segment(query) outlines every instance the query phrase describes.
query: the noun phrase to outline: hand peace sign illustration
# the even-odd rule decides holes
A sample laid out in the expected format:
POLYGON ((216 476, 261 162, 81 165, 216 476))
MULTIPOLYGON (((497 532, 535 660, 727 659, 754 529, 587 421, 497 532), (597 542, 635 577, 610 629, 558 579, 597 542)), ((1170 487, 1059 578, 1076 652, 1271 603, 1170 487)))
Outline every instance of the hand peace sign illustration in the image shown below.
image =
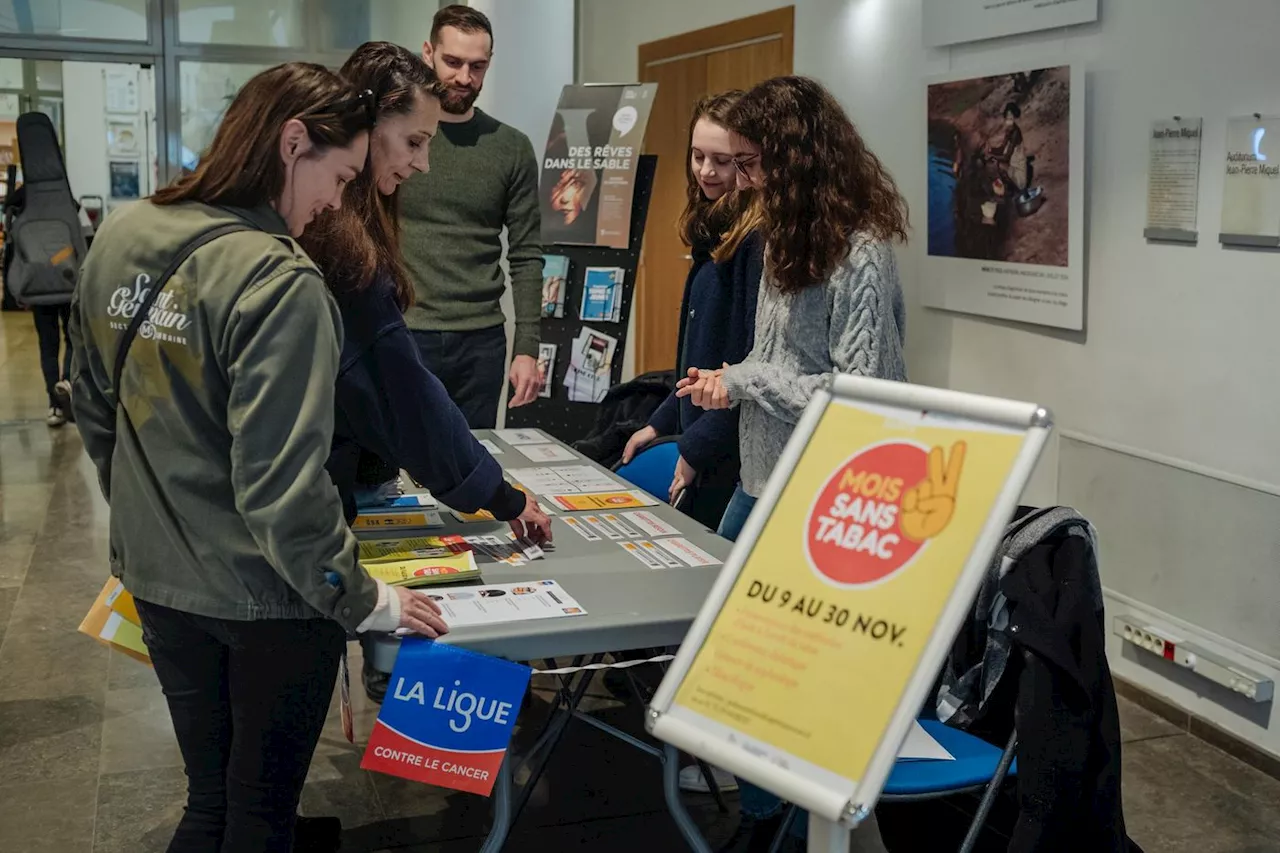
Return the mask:
POLYGON ((945 459, 943 447, 935 446, 928 454, 926 479, 911 488, 904 494, 900 524, 901 531, 908 539, 919 542, 936 537, 945 529, 954 514, 958 485, 964 463, 967 446, 964 441, 958 441, 952 446, 949 460, 945 459))

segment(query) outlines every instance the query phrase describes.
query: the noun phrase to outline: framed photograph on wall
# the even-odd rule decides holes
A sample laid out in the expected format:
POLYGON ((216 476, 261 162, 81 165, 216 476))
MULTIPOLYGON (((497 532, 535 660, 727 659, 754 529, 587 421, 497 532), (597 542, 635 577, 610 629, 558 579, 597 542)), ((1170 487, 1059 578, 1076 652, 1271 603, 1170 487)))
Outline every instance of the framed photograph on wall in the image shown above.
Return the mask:
POLYGON ((1084 326, 1084 79, 1081 67, 1059 66, 938 80, 927 85, 927 236, 923 269, 923 301, 926 306, 1078 331, 1084 326))

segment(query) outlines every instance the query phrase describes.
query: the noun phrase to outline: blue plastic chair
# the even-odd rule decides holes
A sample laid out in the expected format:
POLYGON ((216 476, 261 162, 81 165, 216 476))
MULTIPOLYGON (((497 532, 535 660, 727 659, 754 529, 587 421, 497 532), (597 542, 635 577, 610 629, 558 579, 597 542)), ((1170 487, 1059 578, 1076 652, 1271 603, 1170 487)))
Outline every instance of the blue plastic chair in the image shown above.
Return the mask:
POLYGON ((630 463, 616 465, 613 471, 636 487, 665 502, 669 492, 679 454, 677 437, 668 436, 657 439, 635 455, 630 463))
MULTIPOLYGON (((1011 736, 1008 744, 1003 751, 981 739, 933 719, 919 719, 921 727, 954 757, 954 761, 914 760, 897 760, 882 791, 880 802, 916 802, 982 790, 983 796, 958 853, 971 853, 1005 779, 1016 774, 1016 732, 1011 736)), ((792 805, 769 850, 777 853, 799 809, 792 805)))

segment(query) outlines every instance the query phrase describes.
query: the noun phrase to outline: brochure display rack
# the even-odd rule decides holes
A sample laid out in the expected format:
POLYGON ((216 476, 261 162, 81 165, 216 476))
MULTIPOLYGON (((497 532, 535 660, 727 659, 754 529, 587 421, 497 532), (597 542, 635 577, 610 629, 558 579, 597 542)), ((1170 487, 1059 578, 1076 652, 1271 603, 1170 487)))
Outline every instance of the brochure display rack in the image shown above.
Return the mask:
POLYGON ((562 290, 550 302, 563 304, 563 317, 544 316, 540 322, 544 356, 539 363, 546 371, 543 395, 530 404, 507 411, 506 426, 513 428, 537 426, 567 444, 584 437, 594 424, 599 408, 595 405, 609 388, 620 382, 631 308, 657 159, 653 154, 639 157, 632 202, 629 244, 624 250, 592 245, 544 244, 544 254, 568 258, 567 274, 554 285, 562 290), (585 320, 580 316, 584 300, 584 280, 589 267, 621 269, 621 283, 617 297, 621 301, 607 313, 617 320, 585 320))

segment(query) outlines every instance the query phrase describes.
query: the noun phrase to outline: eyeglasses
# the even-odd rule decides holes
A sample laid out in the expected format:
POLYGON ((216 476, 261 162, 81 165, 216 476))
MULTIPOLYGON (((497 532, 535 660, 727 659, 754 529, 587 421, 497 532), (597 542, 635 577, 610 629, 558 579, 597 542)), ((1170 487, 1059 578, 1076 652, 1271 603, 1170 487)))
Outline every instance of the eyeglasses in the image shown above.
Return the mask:
POLYGON ((757 153, 742 158, 736 157, 732 158, 731 162, 738 174, 745 178, 751 178, 746 169, 748 164, 758 159, 761 155, 757 153))

